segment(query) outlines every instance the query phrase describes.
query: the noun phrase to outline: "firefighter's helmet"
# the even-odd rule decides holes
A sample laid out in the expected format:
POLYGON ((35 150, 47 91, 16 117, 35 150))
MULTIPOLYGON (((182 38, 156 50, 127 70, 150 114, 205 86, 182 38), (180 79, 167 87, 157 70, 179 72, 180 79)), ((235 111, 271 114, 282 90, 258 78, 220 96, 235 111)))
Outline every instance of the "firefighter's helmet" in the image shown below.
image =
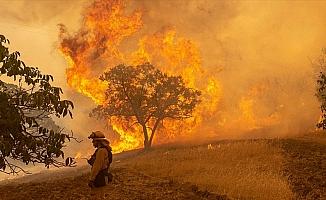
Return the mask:
POLYGON ((94 133, 93 131, 89 137, 88 137, 89 139, 102 141, 108 143, 109 143, 109 141, 101 131, 94 131, 94 133))

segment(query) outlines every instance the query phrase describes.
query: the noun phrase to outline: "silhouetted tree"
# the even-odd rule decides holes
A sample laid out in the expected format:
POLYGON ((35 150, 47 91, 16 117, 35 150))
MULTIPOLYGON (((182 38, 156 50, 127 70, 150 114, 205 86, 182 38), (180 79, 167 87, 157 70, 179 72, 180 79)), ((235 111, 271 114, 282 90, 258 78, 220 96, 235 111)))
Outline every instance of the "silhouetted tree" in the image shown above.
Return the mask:
POLYGON ((317 79, 317 83, 316 94, 317 97, 320 102, 320 109, 322 113, 321 120, 317 123, 317 127, 320 128, 322 128, 324 131, 326 128, 326 49, 323 49, 321 54, 318 58, 313 64, 318 72, 319 72, 317 79))
POLYGON ((64 117, 68 114, 72 117, 71 109, 73 109, 73 102, 66 100, 61 100, 60 96, 62 92, 61 88, 52 86, 50 82, 54 80, 51 75, 42 74, 37 68, 26 66, 24 62, 19 59, 20 55, 18 51, 10 53, 8 49, 9 40, 0 34, 0 78, 11 77, 16 85, 5 83, 4 79, 0 80, 0 171, 8 174, 17 173, 25 170, 17 164, 20 161, 26 164, 33 163, 44 163, 47 168, 51 165, 58 166, 70 165, 74 161, 70 158, 66 159, 66 163, 58 161, 57 158, 65 156, 62 149, 66 140, 72 138, 70 135, 64 133, 58 126, 46 127, 46 120, 50 120, 50 116, 64 117))
POLYGON ((152 141, 155 133, 159 125, 163 120, 168 118, 178 120, 192 117, 192 113, 199 102, 200 91, 186 87, 182 77, 178 76, 170 76, 153 67, 151 64, 147 63, 142 65, 134 66, 119 65, 104 73, 100 78, 102 81, 106 81, 108 83, 108 87, 106 91, 106 101, 104 105, 100 105, 92 111, 91 116, 103 117, 106 118, 115 117, 127 119, 128 121, 133 120, 134 122, 142 127, 144 138, 144 148, 147 149, 151 147, 152 141))
POLYGON ((317 123, 317 127, 325 130, 326 128, 326 75, 322 72, 321 71, 319 77, 318 75, 317 84, 317 91, 316 95, 318 98, 320 102, 320 108, 322 113, 321 120, 317 123))

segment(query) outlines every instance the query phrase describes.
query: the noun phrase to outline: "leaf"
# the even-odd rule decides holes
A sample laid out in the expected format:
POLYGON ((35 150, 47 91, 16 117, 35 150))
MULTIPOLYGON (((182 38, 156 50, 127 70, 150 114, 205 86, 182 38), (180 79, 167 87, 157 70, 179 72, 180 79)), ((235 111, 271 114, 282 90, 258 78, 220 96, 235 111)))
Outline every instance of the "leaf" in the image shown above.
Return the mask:
POLYGON ((6 40, 5 36, 0 34, 0 40, 1 42, 6 40))
POLYGON ((68 111, 71 119, 73 119, 72 112, 70 110, 68 111))
POLYGON ((61 116, 65 117, 67 114, 67 108, 64 108, 63 111, 63 115, 61 116))
MULTIPOLYGON (((21 55, 19 51, 9 52, 8 48, 3 46, 3 43, 10 42, 4 36, 0 34, 0 73, 12 78, 15 82, 19 78, 19 84, 23 84, 24 87, 20 88, 13 87, 12 91, 9 92, 12 98, 0 91, 0 103, 5 102, 5 106, 1 107, 1 111, 6 110, 5 121, 5 129, 1 129, 1 134, 7 137, 0 137, 0 147, 1 151, 0 162, 0 169, 5 169, 6 165, 1 163, 1 159, 9 156, 14 160, 18 160, 22 161, 26 164, 30 163, 32 158, 36 159, 31 162, 44 163, 46 168, 57 162, 64 165, 64 161, 58 161, 54 158, 64 156, 62 149, 64 146, 66 134, 56 133, 52 130, 39 126, 37 120, 47 123, 48 117, 51 114, 59 117, 63 114, 65 117, 68 113, 72 119, 72 113, 69 107, 74 108, 73 102, 66 100, 60 101, 60 96, 63 92, 61 88, 52 86, 49 82, 54 80, 53 75, 43 75, 37 67, 30 67, 20 60, 21 55), (37 110, 36 115, 24 111, 26 110, 37 110), (45 113, 36 118, 37 113, 45 113)), ((73 158, 67 160, 69 166, 74 163, 73 158)), ((3 86, 4 82, 0 80, 1 89, 8 90, 3 86)))
POLYGON ((73 110, 74 108, 74 106, 73 102, 69 101, 68 102, 72 108, 73 110))
POLYGON ((65 161, 65 165, 68 166, 69 164, 69 159, 68 157, 65 161))

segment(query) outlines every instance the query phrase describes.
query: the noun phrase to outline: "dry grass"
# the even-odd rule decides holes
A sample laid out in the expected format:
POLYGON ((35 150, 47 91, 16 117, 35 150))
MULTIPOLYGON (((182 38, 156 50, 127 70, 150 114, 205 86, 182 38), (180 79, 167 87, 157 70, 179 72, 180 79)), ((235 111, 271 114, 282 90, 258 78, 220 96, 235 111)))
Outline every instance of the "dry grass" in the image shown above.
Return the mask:
POLYGON ((200 189, 206 189, 211 192, 225 194, 231 198, 242 199, 293 199, 293 195, 286 179, 281 175, 283 159, 282 154, 280 149, 261 140, 262 141, 246 141, 230 142, 205 146, 177 148, 163 148, 157 149, 130 159, 127 161, 127 165, 131 166, 150 175, 155 176, 172 179, 182 182, 188 182, 198 185, 200 189))

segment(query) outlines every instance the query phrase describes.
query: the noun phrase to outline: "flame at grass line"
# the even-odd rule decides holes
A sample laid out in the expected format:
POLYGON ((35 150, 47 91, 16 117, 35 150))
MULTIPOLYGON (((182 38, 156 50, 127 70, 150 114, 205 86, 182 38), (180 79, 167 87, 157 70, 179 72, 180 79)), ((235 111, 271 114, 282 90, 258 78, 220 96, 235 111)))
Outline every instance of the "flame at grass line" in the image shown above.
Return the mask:
MULTIPOLYGON (((165 120, 154 138, 155 143, 159 143, 173 141, 179 135, 188 135, 194 133, 203 123, 203 118, 211 116, 215 114, 221 97, 221 87, 217 79, 209 75, 203 68, 201 64, 201 58, 199 50, 193 41, 178 36, 176 30, 169 28, 156 33, 142 36, 139 40, 135 51, 129 52, 121 50, 121 42, 128 43, 129 40, 133 40, 133 34, 139 31, 143 24, 141 18, 143 14, 139 11, 135 11, 130 14, 125 13, 126 6, 124 1, 118 0, 98 0, 87 7, 84 13, 82 26, 78 32, 74 34, 69 34, 65 26, 60 24, 60 50, 64 55, 69 66, 66 72, 67 80, 68 85, 77 91, 93 99, 96 104, 103 104, 105 101, 105 95, 106 83, 99 80, 98 76, 102 73, 118 64, 122 63, 134 65, 150 62, 161 70, 171 75, 181 75, 188 87, 195 88, 202 91, 202 104, 198 106, 194 113, 194 117, 190 119, 179 121, 165 120)), ((129 127, 122 120, 110 120, 109 123, 113 130, 120 135, 119 141, 113 141, 112 145, 114 152, 119 152, 136 148, 141 147, 143 143, 143 136, 141 130, 137 126, 129 127)))
POLYGON ((125 151, 123 150, 128 150, 136 148, 142 145, 142 141, 139 140, 139 137, 135 137, 134 134, 125 130, 124 130, 118 126, 113 124, 112 127, 114 131, 120 135, 120 142, 113 143, 112 146, 112 151, 115 153, 125 151))
POLYGON ((255 112, 254 109, 254 105, 258 103, 256 102, 265 95, 268 94, 267 90, 271 91, 271 85, 267 84, 268 82, 264 84, 262 83, 256 84, 250 88, 249 92, 248 92, 247 96, 241 98, 239 105, 240 109, 242 112, 245 120, 249 125, 246 127, 250 130, 259 129, 265 127, 270 127, 274 125, 279 124, 281 120, 281 116, 280 112, 277 108, 273 107, 271 108, 274 109, 268 116, 264 115, 259 117, 255 112))
MULTIPOLYGON (((257 104, 261 103, 262 99, 267 98, 269 101, 269 98, 265 96, 270 90, 270 85, 262 83, 258 83, 249 88, 248 92, 240 98, 237 106, 236 112, 236 116, 231 117, 233 115, 229 113, 224 113, 223 120, 220 121, 220 128, 226 131, 230 131, 236 129, 237 131, 245 133, 249 131, 252 131, 267 127, 271 127, 280 124, 281 120, 281 115, 280 110, 272 106, 269 109, 268 114, 265 113, 261 114, 254 108, 257 108, 257 104)), ((278 105, 279 109, 284 105, 278 105)))

